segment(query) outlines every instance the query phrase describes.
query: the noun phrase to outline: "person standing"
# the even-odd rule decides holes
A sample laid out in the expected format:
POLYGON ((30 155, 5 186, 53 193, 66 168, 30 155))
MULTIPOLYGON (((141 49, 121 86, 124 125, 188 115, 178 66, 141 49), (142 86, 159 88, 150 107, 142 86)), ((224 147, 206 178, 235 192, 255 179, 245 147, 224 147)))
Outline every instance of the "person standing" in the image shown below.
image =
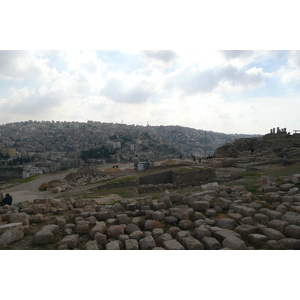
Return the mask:
POLYGON ((288 161, 288 157, 289 157, 286 151, 283 157, 283 165, 286 166, 288 161))

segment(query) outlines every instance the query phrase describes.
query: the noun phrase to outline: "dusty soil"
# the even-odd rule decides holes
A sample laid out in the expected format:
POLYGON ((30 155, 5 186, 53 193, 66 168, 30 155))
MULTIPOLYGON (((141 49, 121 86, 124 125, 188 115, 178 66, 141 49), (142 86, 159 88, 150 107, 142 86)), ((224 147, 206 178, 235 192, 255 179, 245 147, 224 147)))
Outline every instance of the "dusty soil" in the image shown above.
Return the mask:
MULTIPOLYGON (((8 192, 13 198, 13 203, 18 203, 27 200, 31 202, 35 199, 42 199, 52 197, 57 198, 64 197, 66 193, 62 193, 56 194, 49 190, 43 191, 39 191, 39 187, 42 183, 50 181, 56 179, 62 179, 68 175, 69 173, 73 173, 77 171, 77 169, 72 169, 57 173, 50 173, 46 174, 38 175, 34 180, 23 183, 12 184, 12 183, 3 184, 1 187, 4 195, 8 192)), ((73 187, 66 192, 68 196, 77 196, 83 193, 88 193, 88 191, 100 183, 96 183, 83 186, 79 186, 73 187)), ((96 200, 102 203, 116 201, 121 197, 118 195, 109 195, 96 200)), ((121 173, 127 169, 132 168, 131 164, 118 164, 121 173)), ((103 171, 112 167, 112 165, 105 164, 100 166, 99 169, 103 171)))

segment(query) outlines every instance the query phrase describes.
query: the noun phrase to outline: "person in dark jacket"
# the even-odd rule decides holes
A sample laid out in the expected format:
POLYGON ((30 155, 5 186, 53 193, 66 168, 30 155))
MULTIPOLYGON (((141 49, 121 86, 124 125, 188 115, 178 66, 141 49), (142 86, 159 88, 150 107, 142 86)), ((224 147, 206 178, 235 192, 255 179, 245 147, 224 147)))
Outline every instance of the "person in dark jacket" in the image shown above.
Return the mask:
POLYGON ((4 199, 2 200, 1 205, 5 205, 6 204, 11 205, 13 200, 11 196, 9 196, 11 195, 7 193, 4 199))

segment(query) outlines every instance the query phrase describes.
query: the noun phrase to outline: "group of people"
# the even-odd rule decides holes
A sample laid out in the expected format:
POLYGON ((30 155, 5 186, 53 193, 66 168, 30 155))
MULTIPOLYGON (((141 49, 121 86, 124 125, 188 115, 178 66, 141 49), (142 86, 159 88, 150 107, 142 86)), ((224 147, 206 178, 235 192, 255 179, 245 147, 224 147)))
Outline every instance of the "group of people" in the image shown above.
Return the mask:
POLYGON ((0 206, 4 206, 5 204, 10 205, 11 205, 13 200, 10 194, 8 192, 5 196, 4 198, 2 189, 0 189, 0 206))

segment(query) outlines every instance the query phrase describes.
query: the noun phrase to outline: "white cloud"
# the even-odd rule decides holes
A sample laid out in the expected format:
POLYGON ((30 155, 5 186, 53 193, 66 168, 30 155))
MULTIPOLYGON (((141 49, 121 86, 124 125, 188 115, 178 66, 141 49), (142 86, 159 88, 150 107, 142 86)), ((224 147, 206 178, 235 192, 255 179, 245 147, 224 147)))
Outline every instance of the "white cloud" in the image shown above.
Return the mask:
POLYGON ((22 80, 23 79, 35 79, 41 81, 49 81, 53 79, 57 76, 57 71, 53 68, 51 69, 48 65, 48 59, 36 51, 20 51, 0 50, 0 78, 5 80, 10 79, 22 80))
POLYGON ((161 63, 167 66, 171 65, 178 57, 178 55, 175 51, 171 50, 143 50, 142 52, 141 50, 142 57, 146 62, 155 63, 161 63))

